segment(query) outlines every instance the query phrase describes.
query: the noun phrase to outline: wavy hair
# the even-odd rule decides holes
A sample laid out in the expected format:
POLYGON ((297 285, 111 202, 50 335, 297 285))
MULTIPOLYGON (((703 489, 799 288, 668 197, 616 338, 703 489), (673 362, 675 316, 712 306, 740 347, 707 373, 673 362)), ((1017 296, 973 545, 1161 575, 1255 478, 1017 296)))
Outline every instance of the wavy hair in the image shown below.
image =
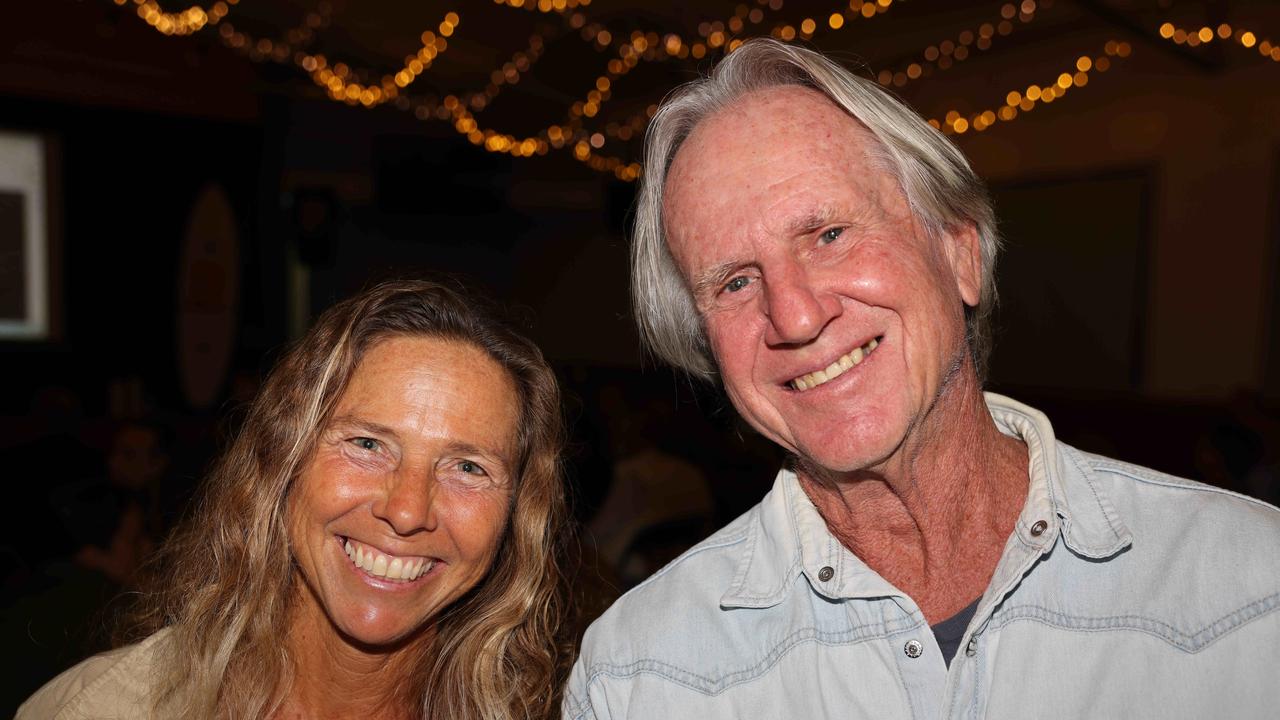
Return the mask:
POLYGON ((331 307, 272 370, 228 448, 215 464, 186 522, 171 537, 152 566, 150 590, 141 594, 132 628, 135 637, 169 628, 156 667, 163 669, 153 698, 156 717, 244 718, 269 716, 281 703, 291 682, 291 660, 279 639, 287 623, 298 578, 289 546, 285 515, 292 486, 316 446, 318 438, 365 352, 382 339, 399 336, 424 336, 467 343, 483 350, 510 374, 519 393, 518 452, 510 517, 492 568, 482 581, 438 617, 435 640, 421 652, 411 684, 424 718, 457 717, 505 719, 543 717, 551 712, 559 664, 556 639, 563 611, 559 547, 567 514, 559 459, 564 439, 558 383, 538 348, 507 325, 489 305, 448 286, 424 281, 397 281, 380 285, 331 307))
POLYGON ((770 87, 798 86, 816 90, 867 128, 877 141, 872 153, 896 179, 916 217, 933 237, 971 222, 977 228, 983 268, 979 306, 965 309, 967 339, 976 374, 983 379, 992 343, 990 321, 996 303, 995 266, 1001 244, 987 190, 959 149, 906 105, 872 81, 860 77, 817 52, 764 37, 749 40, 721 61, 707 77, 685 84, 665 98, 647 130, 643 178, 638 193, 631 259, 633 306, 642 341, 656 356, 695 377, 712 381, 717 367, 690 292, 668 248, 663 213, 663 198, 668 170, 679 149, 700 122, 747 95, 770 87))

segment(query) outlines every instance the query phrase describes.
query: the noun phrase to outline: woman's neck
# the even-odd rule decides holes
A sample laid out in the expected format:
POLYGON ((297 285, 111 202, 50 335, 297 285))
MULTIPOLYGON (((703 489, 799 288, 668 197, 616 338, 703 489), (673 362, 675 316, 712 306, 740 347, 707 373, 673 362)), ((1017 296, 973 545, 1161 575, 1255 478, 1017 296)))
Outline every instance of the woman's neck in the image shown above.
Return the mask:
POLYGON ((359 717, 363 720, 407 720, 421 716, 421 701, 413 677, 422 644, 431 641, 432 633, 426 630, 420 636, 389 649, 363 647, 340 634, 317 604, 302 602, 290 621, 290 628, 285 640, 293 671, 290 685, 273 720, 318 720, 359 717))

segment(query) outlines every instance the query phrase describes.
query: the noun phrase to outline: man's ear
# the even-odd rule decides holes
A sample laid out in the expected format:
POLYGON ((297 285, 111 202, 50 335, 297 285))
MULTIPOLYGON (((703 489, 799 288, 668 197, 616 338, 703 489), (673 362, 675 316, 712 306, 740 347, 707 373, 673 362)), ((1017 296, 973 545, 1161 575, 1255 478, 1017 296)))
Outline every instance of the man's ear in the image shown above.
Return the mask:
POLYGON ((944 250, 957 284, 957 290, 967 306, 976 307, 979 303, 981 294, 983 269, 979 235, 974 224, 966 222, 962 226, 944 233, 943 240, 944 250))

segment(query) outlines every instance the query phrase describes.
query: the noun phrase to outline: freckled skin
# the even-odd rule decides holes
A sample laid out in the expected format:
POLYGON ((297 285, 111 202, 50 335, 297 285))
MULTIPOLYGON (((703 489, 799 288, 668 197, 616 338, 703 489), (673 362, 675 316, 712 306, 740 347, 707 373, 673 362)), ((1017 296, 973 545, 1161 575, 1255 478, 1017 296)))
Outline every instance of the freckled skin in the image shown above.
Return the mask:
MULTIPOLYGON (((374 704, 401 696, 406 669, 397 664, 417 643, 430 641, 433 621, 441 612, 479 582, 491 565, 508 517, 518 412, 516 389, 508 373, 479 349, 466 343, 422 337, 393 337, 373 345, 357 368, 315 450, 291 492, 288 515, 290 542, 301 580, 290 635, 292 654, 309 672, 299 672, 288 707, 307 710, 366 701, 374 704), (356 569, 343 550, 339 537, 351 538, 395 555, 434 558, 438 564, 429 574, 410 584, 381 586, 356 569)), ((393 717, 407 708, 396 704, 393 717)))
POLYGON ((878 163, 871 133, 815 90, 780 86, 752 93, 697 125, 674 158, 664 191, 664 220, 673 257, 692 289, 729 399, 751 425, 797 457, 801 482, 835 535, 880 574, 913 597, 931 621, 943 619, 968 604, 985 587, 1026 493, 1025 447, 1000 435, 986 411, 965 342, 964 307, 979 302, 982 265, 975 228, 966 225, 933 238, 917 223, 899 185, 878 163), (799 393, 788 384, 797 377, 821 369, 874 337, 881 343, 863 363, 824 385, 799 393))
POLYGON ((963 305, 977 302, 977 271, 965 246, 973 237, 932 241, 917 227, 894 179, 876 167, 867 155, 869 133, 835 106, 808 90, 788 89, 755 96, 699 125, 676 157, 666 189, 666 215, 672 253, 688 278, 730 259, 742 261, 733 276, 744 275, 751 283, 734 293, 711 287, 697 298, 728 394, 745 418, 776 443, 830 471, 847 472, 889 462, 915 419, 926 409, 964 349, 963 305), (883 338, 871 363, 814 392, 797 393, 786 386, 795 377, 821 368, 877 335, 883 338), (824 224, 797 232, 790 223, 825 207, 824 224), (821 233, 835 229, 840 236, 825 245, 821 233))

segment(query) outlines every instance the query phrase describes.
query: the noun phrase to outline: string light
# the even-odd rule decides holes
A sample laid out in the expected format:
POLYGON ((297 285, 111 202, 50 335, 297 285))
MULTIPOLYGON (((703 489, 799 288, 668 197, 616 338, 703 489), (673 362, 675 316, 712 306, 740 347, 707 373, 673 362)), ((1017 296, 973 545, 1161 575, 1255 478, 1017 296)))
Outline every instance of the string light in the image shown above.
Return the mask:
MULTIPOLYGON (((990 49, 994 35, 1008 36, 1015 27, 1012 22, 1015 18, 1022 24, 1030 23, 1035 17, 1037 6, 1035 0, 1024 0, 1019 4, 1007 3, 1000 9, 1000 19, 994 23, 984 23, 975 30, 961 31, 954 42, 949 39, 928 47, 922 53, 923 61, 911 63, 898 72, 884 68, 878 73, 877 79, 880 85, 902 87, 912 81, 931 75, 934 69, 946 70, 970 57, 970 47, 985 51, 990 49)), ((1051 0, 1042 0, 1040 8, 1051 7, 1051 0)))
MULTIPOLYGON (((158 31, 166 35, 189 35, 200 31, 207 25, 216 25, 229 13, 230 7, 237 4, 239 0, 219 0, 206 8, 195 4, 181 11, 172 13, 163 11, 155 0, 132 0, 137 7, 136 13, 140 18, 158 31)), ((121 6, 126 5, 131 0, 114 0, 115 4, 121 6)))
POLYGON ((1070 90, 1087 86, 1091 72, 1103 73, 1110 69, 1113 57, 1126 59, 1131 53, 1132 47, 1127 43, 1112 40, 1105 43, 1103 55, 1093 58, 1086 55, 1078 57, 1071 70, 1060 73, 1054 81, 1043 86, 1032 84, 1022 91, 1015 89, 1006 94, 1003 106, 965 115, 956 110, 947 111, 942 120, 930 119, 929 124, 949 135, 953 134, 962 135, 969 131, 982 132, 1000 122, 1010 122, 1044 104, 1049 104, 1062 97, 1070 90))
POLYGON ((798 23, 794 25, 786 23, 776 26, 770 33, 772 37, 786 41, 791 41, 797 38, 804 40, 811 39, 820 29, 838 31, 848 26, 854 20, 871 18, 888 11, 895 2, 901 3, 906 0, 849 0, 847 7, 832 13, 825 19, 804 18, 798 23))
POLYGON ((1233 40, 1246 49, 1256 48, 1261 55, 1274 61, 1280 62, 1280 45, 1274 44, 1268 39, 1259 39, 1254 32, 1231 27, 1228 23, 1222 23, 1215 28, 1208 26, 1203 26, 1197 30, 1189 30, 1175 26, 1169 22, 1164 22, 1158 30, 1161 37, 1180 45, 1185 44, 1192 47, 1210 43, 1216 40, 1233 40))
POLYGON ((438 26, 438 34, 430 30, 424 31, 420 37, 422 44, 417 52, 406 57, 403 67, 395 73, 383 75, 378 83, 365 84, 358 79, 366 76, 366 72, 354 71, 341 61, 331 66, 323 55, 303 55, 300 65, 308 71, 316 84, 326 89, 331 99, 372 107, 395 99, 399 94, 399 90, 408 86, 431 65, 434 59, 448 48, 447 37, 451 36, 461 20, 456 12, 448 12, 438 26))
MULTIPOLYGON (((223 20, 237 0, 220 0, 207 8, 195 5, 176 13, 164 13, 154 0, 113 0, 117 5, 136 4, 139 17, 165 35, 189 35, 217 23, 223 43, 257 61, 292 62, 306 72, 333 100, 371 108, 389 102, 419 118, 450 121, 457 132, 487 151, 521 157, 546 154, 552 149, 564 149, 593 170, 611 173, 620 180, 633 181, 641 177, 641 165, 602 152, 608 140, 628 141, 640 135, 657 110, 656 104, 595 131, 582 128, 583 119, 595 118, 612 95, 617 81, 643 61, 701 59, 714 52, 734 52, 751 26, 762 24, 766 11, 780 11, 784 0, 755 0, 757 7, 739 3, 728 20, 699 23, 697 40, 689 40, 677 33, 636 32, 616 38, 605 26, 591 22, 577 9, 588 6, 591 0, 494 0, 496 4, 545 13, 566 13, 566 23, 596 50, 614 54, 585 96, 568 107, 565 119, 524 138, 482 127, 475 117, 508 85, 514 84, 537 62, 545 47, 544 35, 531 35, 528 47, 494 70, 483 90, 437 98, 407 96, 404 92, 446 48, 461 19, 456 12, 448 12, 436 28, 422 33, 419 51, 406 57, 402 68, 369 82, 376 74, 297 49, 312 42, 316 30, 328 24, 332 6, 324 0, 281 40, 252 37, 223 20)), ((1103 56, 1077 58, 1074 71, 1061 73, 1053 83, 1009 92, 1002 107, 965 115, 954 109, 930 124, 948 134, 980 132, 1061 97, 1069 90, 1087 85, 1090 72, 1106 72, 1113 57, 1127 57, 1132 50, 1126 42, 1107 42, 1103 56)), ((945 41, 924 50, 924 63, 913 63, 901 72, 878 75, 880 83, 900 85, 968 58, 971 47, 986 51, 995 35, 1009 35, 1015 19, 1024 24, 1035 18, 1036 0, 1002 5, 1000 20, 960 34, 956 42, 945 41)), ((783 40, 808 39, 818 32, 842 30, 860 18, 866 20, 888 11, 897 0, 848 0, 847 6, 822 18, 805 17, 797 23, 776 23, 768 33, 783 40)), ((1167 23, 1160 28, 1162 37, 1191 45, 1232 37, 1244 47, 1258 46, 1261 53, 1280 61, 1280 48, 1247 32, 1234 31, 1228 26, 1200 29, 1194 36, 1167 23)), ((1049 7, 1053 0, 1040 0, 1040 9, 1049 7)))
POLYGON ((535 11, 543 13, 561 13, 582 6, 588 6, 592 0, 494 0, 496 4, 516 8, 522 8, 529 11, 535 11))

